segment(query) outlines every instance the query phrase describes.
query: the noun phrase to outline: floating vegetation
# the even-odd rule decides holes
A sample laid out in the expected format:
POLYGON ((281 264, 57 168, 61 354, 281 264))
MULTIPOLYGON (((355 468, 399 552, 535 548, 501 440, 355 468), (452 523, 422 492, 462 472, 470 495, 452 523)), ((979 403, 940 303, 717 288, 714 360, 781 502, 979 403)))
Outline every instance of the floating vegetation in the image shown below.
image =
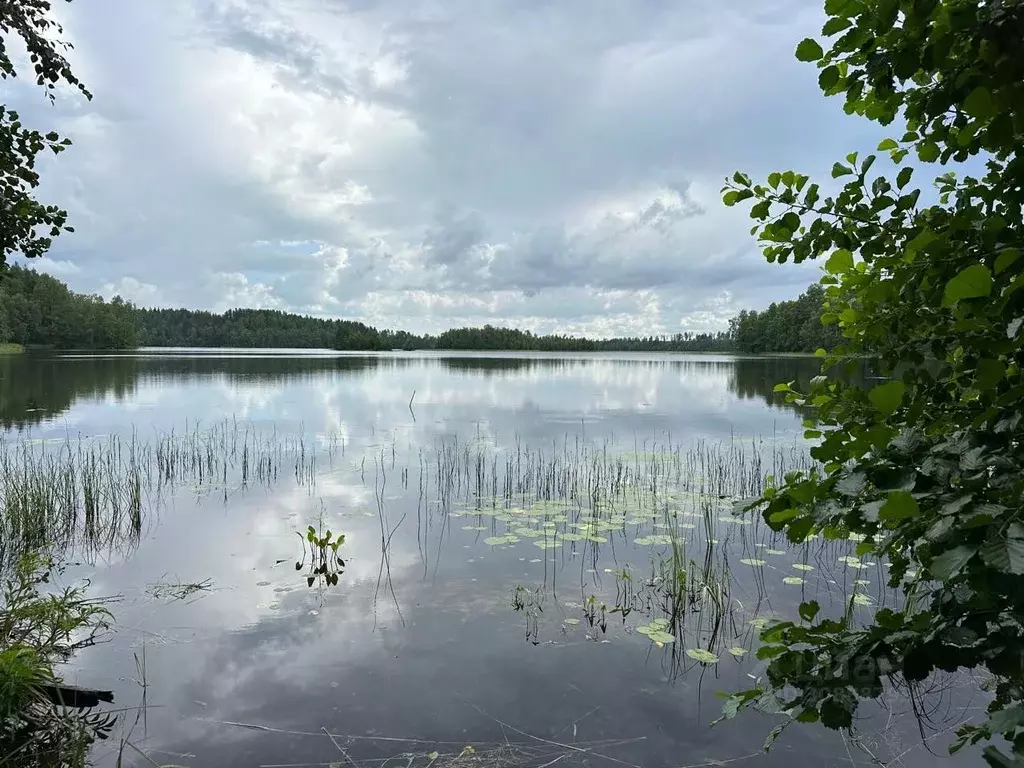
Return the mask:
POLYGON ((695 660, 704 664, 714 664, 719 661, 719 657, 710 651, 700 648, 686 649, 686 655, 695 660))
POLYGON ((766 561, 762 559, 750 558, 744 558, 740 560, 741 564, 749 566, 758 567, 764 566, 766 563, 766 561))
POLYGON ((183 583, 169 582, 158 582, 148 585, 145 590, 146 594, 157 600, 185 600, 198 594, 209 592, 212 588, 213 580, 207 579, 200 582, 183 583))
POLYGON ((491 529, 487 526, 477 525, 465 525, 467 526, 462 526, 462 530, 471 531, 486 531, 491 529))
POLYGON ((784 584, 791 585, 803 585, 805 582, 804 578, 796 576, 787 576, 782 579, 784 584))
POLYGON ((874 602, 871 597, 863 593, 854 593, 852 600, 854 604, 862 606, 870 606, 874 604, 874 602))
POLYGON ((787 551, 781 550, 769 548, 765 549, 765 553, 770 555, 777 556, 783 556, 787 554, 787 551))
POLYGON ((666 619, 656 619, 651 621, 647 624, 636 627, 636 632, 645 635, 655 642, 666 643, 670 643, 675 642, 675 636, 667 632, 670 622, 666 619))
POLYGON ((747 649, 737 646, 728 648, 728 652, 733 656, 739 658, 743 657, 747 653, 747 649))
POLYGON ((801 563, 797 563, 792 565, 793 568, 799 570, 807 572, 814 571, 815 567, 808 564, 801 563))
POLYGON ((518 543, 520 540, 515 534, 509 534, 504 536, 494 536, 485 538, 484 543, 490 546, 510 545, 518 543))
POLYGON ((666 534, 653 534, 634 539, 634 543, 641 546, 655 546, 659 545, 666 546, 672 544, 672 537, 666 534))

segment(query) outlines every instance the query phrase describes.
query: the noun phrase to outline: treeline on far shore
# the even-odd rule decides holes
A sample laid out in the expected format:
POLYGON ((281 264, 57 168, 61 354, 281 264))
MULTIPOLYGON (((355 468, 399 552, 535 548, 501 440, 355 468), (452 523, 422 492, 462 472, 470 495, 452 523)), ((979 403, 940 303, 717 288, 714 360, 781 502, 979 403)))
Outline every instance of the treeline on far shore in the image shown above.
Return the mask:
POLYGON ((411 350, 630 351, 731 352, 811 352, 820 347, 831 347, 839 340, 837 328, 820 324, 823 295, 821 287, 814 284, 796 300, 777 302, 762 312, 744 311, 730 321, 729 330, 713 333, 678 333, 674 335, 593 339, 564 335, 538 335, 528 331, 492 326, 452 329, 437 335, 417 335, 405 331, 379 330, 360 322, 302 316, 275 310, 237 309, 221 313, 196 310, 138 308, 117 296, 109 302, 98 296, 75 293, 54 277, 14 265, 0 274, 0 344, 78 349, 129 349, 141 346, 288 348, 313 348, 368 351, 411 350))

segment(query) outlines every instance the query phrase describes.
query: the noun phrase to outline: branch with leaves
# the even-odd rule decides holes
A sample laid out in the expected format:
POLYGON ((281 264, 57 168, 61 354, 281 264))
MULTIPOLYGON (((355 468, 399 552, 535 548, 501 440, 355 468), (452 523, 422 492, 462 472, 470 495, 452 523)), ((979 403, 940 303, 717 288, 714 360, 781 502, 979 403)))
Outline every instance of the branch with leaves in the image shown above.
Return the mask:
POLYGON ((728 699, 725 717, 751 705, 786 714, 790 722, 819 722, 831 728, 850 728, 860 699, 882 696, 887 681, 916 684, 943 670, 984 669, 994 680, 994 696, 984 723, 962 726, 954 750, 1001 735, 1012 744, 1012 757, 988 745, 982 755, 994 766, 1024 765, 1024 443, 1020 440, 1024 390, 1022 367, 1024 204, 1024 64, 1018 45, 1024 37, 1024 4, 1018 0, 827 0, 823 37, 833 38, 830 51, 810 38, 797 45, 797 59, 818 64, 823 92, 846 97, 846 111, 888 125, 901 118, 907 130, 877 146, 897 167, 893 184, 884 174, 868 178, 877 156, 852 154, 832 168, 833 183, 845 180, 836 195, 820 200, 820 188, 800 173, 772 173, 762 185, 737 172, 722 190, 727 207, 750 202, 753 228, 770 263, 824 258, 824 324, 837 326, 844 341, 823 356, 823 373, 806 392, 781 383, 776 389, 815 415, 806 431, 818 469, 777 478, 762 497, 745 506, 796 543, 820 532, 826 539, 857 537, 857 552, 889 561, 889 586, 903 590, 901 607, 879 610, 868 624, 856 625, 852 612, 823 618, 816 602, 802 603, 797 616, 764 629, 758 657, 769 662, 765 684, 728 699), (977 154, 986 159, 981 179, 943 171, 935 180, 937 203, 923 207, 908 157, 924 163, 959 163, 977 154), (827 373, 867 357, 873 359, 888 378, 871 390, 845 384, 827 373))

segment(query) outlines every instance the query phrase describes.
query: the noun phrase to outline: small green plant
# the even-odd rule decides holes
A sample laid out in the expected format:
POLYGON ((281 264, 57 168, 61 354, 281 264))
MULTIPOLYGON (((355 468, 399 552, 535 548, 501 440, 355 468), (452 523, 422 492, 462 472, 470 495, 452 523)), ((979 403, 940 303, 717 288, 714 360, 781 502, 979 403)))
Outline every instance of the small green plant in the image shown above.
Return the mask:
MULTIPOLYGON (((307 576, 307 585, 311 587, 320 576, 329 587, 338 585, 339 575, 344 572, 345 560, 337 554, 339 547, 345 543, 345 535, 341 534, 335 537, 330 529, 324 531, 321 521, 320 533, 313 525, 308 527, 303 542, 303 559, 296 562, 296 570, 302 570, 305 563, 308 544, 308 552, 310 556, 310 572, 307 576)), ((301 539, 303 534, 297 533, 301 539)))
POLYGON ((101 605, 86 598, 81 588, 68 587, 58 591, 45 588, 59 570, 48 556, 33 551, 22 556, 3 584, 3 603, 0 611, 0 764, 16 766, 84 766, 88 747, 96 737, 106 737, 115 719, 102 713, 88 713, 72 707, 90 705, 86 699, 110 700, 109 694, 66 688, 55 670, 56 665, 66 661, 79 649, 93 644, 111 625, 111 613, 101 605))

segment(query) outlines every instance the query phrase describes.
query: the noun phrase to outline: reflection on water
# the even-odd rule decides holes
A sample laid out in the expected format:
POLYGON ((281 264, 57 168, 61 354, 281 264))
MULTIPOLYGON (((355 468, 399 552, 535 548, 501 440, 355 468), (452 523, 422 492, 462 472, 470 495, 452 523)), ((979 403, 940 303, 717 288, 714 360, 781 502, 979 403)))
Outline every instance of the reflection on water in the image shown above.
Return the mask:
MULTIPOLYGON (((2 519, 7 547, 53 540, 79 560, 97 595, 121 595, 113 641, 75 659, 71 681, 116 689, 118 706, 134 707, 113 747, 96 751, 100 764, 114 764, 122 741, 160 764, 245 766, 353 764, 424 768, 473 764, 533 766, 603 762, 631 765, 870 764, 869 758, 822 729, 788 730, 768 757, 758 751, 773 721, 755 714, 708 729, 720 707, 716 692, 744 688, 764 670, 755 653, 757 629, 773 617, 792 617, 802 599, 860 620, 895 600, 883 563, 856 558, 853 542, 817 540, 793 549, 757 520, 734 517, 734 502, 761 491, 766 476, 808 464, 797 414, 774 401, 770 389, 778 380, 806 381, 818 372, 816 361, 690 356, 227 356, 174 354, 3 360, 3 418, 29 435, 7 434, 2 519)), ((903 765, 925 764, 908 700, 894 693, 885 702, 894 715, 864 722, 864 746, 903 765)), ((951 698, 932 726, 941 731, 963 712, 951 698)))
POLYGON ((43 423, 68 412, 77 401, 130 402, 140 388, 157 388, 174 383, 220 382, 231 386, 285 386, 291 383, 325 381, 340 377, 358 378, 369 375, 441 373, 456 381, 459 373, 471 378, 502 378, 514 382, 552 377, 589 378, 599 381, 625 376, 631 380, 684 376, 701 385, 710 383, 744 399, 756 398, 780 407, 790 408, 772 389, 777 382, 794 380, 804 387, 819 371, 819 362, 805 358, 756 358, 676 355, 644 356, 627 354, 530 356, 522 354, 499 356, 476 354, 424 355, 246 354, 216 354, 165 353, 86 355, 29 354, 0 357, 0 424, 9 431, 43 423))

